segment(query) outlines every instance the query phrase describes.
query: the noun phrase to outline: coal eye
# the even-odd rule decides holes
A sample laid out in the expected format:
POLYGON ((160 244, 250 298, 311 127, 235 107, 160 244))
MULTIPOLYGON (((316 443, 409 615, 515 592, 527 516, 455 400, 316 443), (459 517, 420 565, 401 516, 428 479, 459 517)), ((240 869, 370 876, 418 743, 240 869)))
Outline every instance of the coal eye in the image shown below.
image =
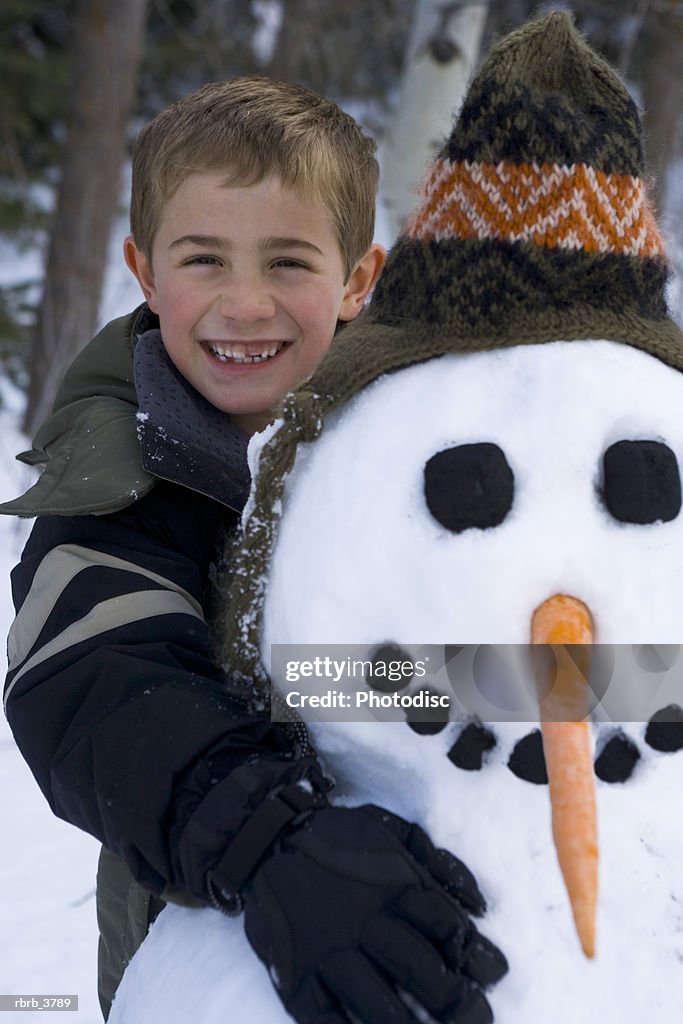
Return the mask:
POLYGON ((504 519, 512 506, 514 493, 514 479, 512 471, 501 448, 494 443, 481 442, 448 448, 430 458, 424 468, 424 485, 426 502, 431 513, 440 524, 452 532, 461 532, 470 528, 486 529, 498 526, 504 519))
POLYGON ((395 644, 388 643, 381 645, 375 649, 371 657, 372 669, 367 675, 365 680, 368 686, 383 693, 393 693, 408 686, 414 675, 413 665, 409 654, 402 648, 395 644))
POLYGON ((673 451, 664 443, 652 440, 632 441, 622 440, 610 446, 603 456, 603 500, 610 514, 619 521, 637 524, 646 524, 662 521, 666 522, 675 519, 681 508, 681 483, 677 460, 673 451))

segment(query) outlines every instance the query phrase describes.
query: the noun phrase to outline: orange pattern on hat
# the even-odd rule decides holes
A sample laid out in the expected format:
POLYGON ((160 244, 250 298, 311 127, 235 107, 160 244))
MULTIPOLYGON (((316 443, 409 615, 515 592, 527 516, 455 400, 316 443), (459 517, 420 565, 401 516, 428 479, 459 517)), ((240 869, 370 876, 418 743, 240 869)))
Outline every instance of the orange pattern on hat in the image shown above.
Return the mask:
POLYGON ((663 243, 646 198, 642 179, 628 175, 608 174, 585 164, 566 166, 554 164, 516 164, 509 162, 494 164, 443 159, 433 165, 424 184, 424 202, 409 221, 405 233, 414 239, 443 241, 452 238, 487 238, 510 242, 530 241, 540 246, 648 257, 664 257, 663 243))

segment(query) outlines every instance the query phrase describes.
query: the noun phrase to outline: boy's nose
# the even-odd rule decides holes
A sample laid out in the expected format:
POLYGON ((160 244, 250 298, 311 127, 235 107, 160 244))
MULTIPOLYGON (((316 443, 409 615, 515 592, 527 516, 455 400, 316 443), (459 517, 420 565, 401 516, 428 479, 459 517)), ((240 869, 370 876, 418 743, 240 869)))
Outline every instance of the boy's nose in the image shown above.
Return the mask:
POLYGON ((244 322, 254 322, 270 318, 275 314, 276 306, 273 296, 263 283, 252 278, 228 284, 223 287, 216 301, 218 310, 224 319, 244 322))

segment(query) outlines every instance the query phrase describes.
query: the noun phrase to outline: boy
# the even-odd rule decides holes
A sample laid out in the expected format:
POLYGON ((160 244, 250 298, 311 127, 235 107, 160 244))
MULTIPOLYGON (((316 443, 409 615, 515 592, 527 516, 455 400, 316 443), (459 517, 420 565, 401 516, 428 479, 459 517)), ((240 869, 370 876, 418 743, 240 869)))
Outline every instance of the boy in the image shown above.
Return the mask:
MULTIPOLYGON (((2 507, 2 512, 39 517, 12 580, 17 614, 10 637, 5 709, 16 738, 54 812, 94 835, 104 844, 98 879, 101 1002, 105 1018, 124 968, 165 899, 236 912, 245 903, 249 939, 266 964, 272 965, 273 933, 266 908, 250 897, 252 881, 267 861, 283 886, 308 855, 278 857, 278 838, 325 820, 328 784, 304 735, 247 714, 213 661, 207 623, 215 568, 226 531, 235 526, 248 491, 246 438, 270 420, 279 398, 311 372, 331 341, 336 325, 357 316, 383 265, 384 251, 371 243, 377 175, 374 146, 337 106, 302 88, 261 79, 241 79, 202 87, 155 118, 139 137, 134 156, 130 226, 124 255, 147 300, 134 314, 108 325, 74 362, 62 385, 52 414, 24 461, 46 464, 42 477, 25 496, 2 507)), ((325 981, 361 1019, 383 1019, 377 1001, 413 1020, 394 992, 380 995, 377 967, 348 989, 348 966, 329 958, 325 981)), ((377 875, 385 878, 397 856, 412 860, 407 838, 346 810, 344 832, 359 836, 348 874, 373 842, 377 875)), ((482 900, 464 868, 454 861, 447 885, 439 872, 420 866, 421 893, 447 901, 452 932, 462 931, 463 910, 444 888, 457 889, 468 910, 482 909, 482 900)), ((280 995, 297 1021, 318 1021, 324 1017, 315 958, 280 995)), ((310 905, 323 907, 337 885, 335 868, 320 864, 307 906, 289 908, 286 923, 294 945, 310 946, 310 905)), ((334 947, 339 921, 315 922, 316 952, 334 947)), ((345 900, 356 947, 369 913, 345 900)), ((431 962, 401 987, 418 992, 434 968, 431 962)), ((406 889, 402 880, 385 897, 406 889)))

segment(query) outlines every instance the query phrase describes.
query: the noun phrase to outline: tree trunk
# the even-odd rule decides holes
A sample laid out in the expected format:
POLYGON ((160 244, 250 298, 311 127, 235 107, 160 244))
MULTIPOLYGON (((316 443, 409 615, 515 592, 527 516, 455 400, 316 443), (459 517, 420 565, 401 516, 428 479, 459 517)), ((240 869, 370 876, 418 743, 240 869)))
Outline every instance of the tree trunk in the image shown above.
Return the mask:
POLYGON ((271 78, 293 82, 302 81, 307 79, 306 58, 316 39, 316 32, 320 16, 320 6, 318 0, 297 0, 297 3, 283 3, 281 20, 273 54, 266 72, 271 78))
POLYGON ((31 435, 50 411, 59 382, 74 355, 87 342, 96 328, 111 225, 118 205, 122 165, 126 147, 126 130, 132 106, 136 73, 142 47, 147 0, 82 0, 77 16, 73 48, 73 99, 65 144, 55 214, 51 229, 42 301, 35 338, 27 409, 23 428, 31 435))
POLYGON ((417 190, 427 167, 434 159, 444 139, 449 133, 454 113, 460 105, 478 58, 487 12, 487 1, 445 3, 441 0, 418 0, 401 84, 399 101, 382 146, 382 202, 394 236, 398 234, 405 219, 417 203, 417 190))

